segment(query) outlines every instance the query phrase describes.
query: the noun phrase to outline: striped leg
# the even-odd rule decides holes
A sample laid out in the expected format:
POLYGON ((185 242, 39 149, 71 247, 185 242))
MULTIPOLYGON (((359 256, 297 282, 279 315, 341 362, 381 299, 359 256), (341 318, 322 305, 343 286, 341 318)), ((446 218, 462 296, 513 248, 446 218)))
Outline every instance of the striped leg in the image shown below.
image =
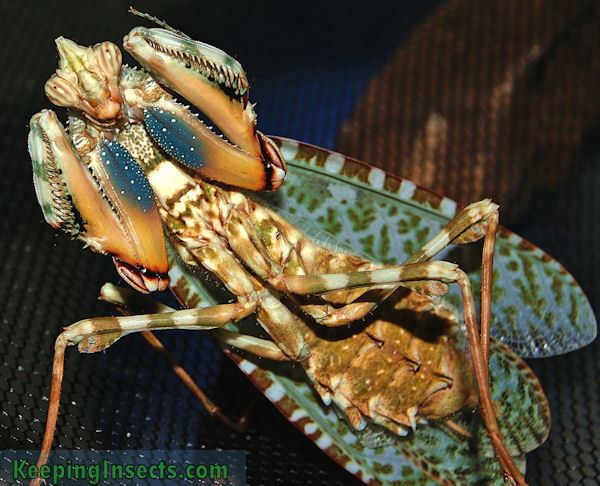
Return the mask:
MULTIPOLYGON (((148 312, 153 313, 168 313, 176 310, 147 296, 128 288, 118 287, 108 282, 101 288, 100 299, 117 306, 121 312, 127 312, 132 311, 136 313, 148 312)), ((271 341, 266 340, 221 328, 207 330, 209 334, 221 343, 237 348, 263 358, 279 361, 287 361, 288 359, 279 348, 271 341)), ((142 334, 154 335, 151 331, 147 331, 142 334)))
MULTIPOLYGON (((229 322, 240 320, 252 313, 256 307, 256 302, 237 302, 232 304, 222 304, 211 307, 142 315, 85 319, 66 328, 56 339, 52 375, 51 391, 45 431, 38 463, 38 468, 45 464, 49 456, 57 422, 64 367, 64 355, 66 347, 77 344, 80 352, 97 352, 105 349, 121 337, 132 332, 148 331, 154 329, 175 329, 208 330, 221 327, 229 322)), ((40 484, 35 479, 31 484, 40 484)))
MULTIPOLYGON (((242 432, 246 429, 248 412, 244 414, 238 421, 233 421, 223 414, 221 410, 206 394, 187 372, 168 351, 152 331, 144 331, 140 333, 145 340, 167 363, 176 375, 181 379, 184 384, 200 402, 209 415, 238 432, 242 432)), ((173 312, 174 309, 130 288, 117 287, 110 283, 106 283, 101 289, 99 298, 116 306, 122 314, 127 315, 142 313, 173 312)), ((268 359, 282 359, 286 356, 270 341, 255 343, 251 340, 263 341, 250 336, 244 336, 230 331, 222 330, 223 334, 215 335, 221 330, 216 329, 211 332, 211 335, 221 341, 225 340, 229 344, 268 359), (229 336, 233 333, 237 336, 229 336)))
POLYGON ((135 332, 163 329, 211 330, 223 326, 229 322, 236 322, 250 315, 256 308, 256 302, 237 302, 229 304, 221 304, 205 308, 187 309, 151 314, 123 316, 119 317, 103 317, 84 319, 66 328, 60 335, 67 346, 77 344, 79 351, 91 353, 104 350, 124 335, 135 332))
MULTIPOLYGON (((486 362, 488 353, 491 292, 491 281, 495 236, 498 223, 498 206, 489 199, 485 199, 467 206, 462 210, 435 236, 425 245, 406 260, 404 264, 424 262, 430 260, 441 251, 451 244, 464 244, 473 242, 485 236, 482 263, 482 323, 481 338, 486 362)), ((392 284, 387 289, 382 285, 379 293, 366 302, 350 302, 340 307, 335 307, 328 304, 307 304, 301 305, 303 310, 321 324, 330 327, 341 326, 362 318, 390 296, 399 286, 392 284)))
POLYGON ((214 338, 223 344, 245 351, 259 357, 277 361, 290 361, 290 359, 276 344, 271 341, 240 333, 223 329, 215 329, 209 333, 214 338))
POLYGON ((269 280, 272 285, 279 290, 296 295, 315 295, 336 291, 367 287, 380 287, 381 285, 398 284, 433 295, 442 295, 447 292, 447 283, 457 282, 458 272, 462 272, 456 264, 440 261, 422 262, 372 270, 346 273, 336 273, 317 275, 280 275, 269 280))
MULTIPOLYGON (((439 233, 420 249, 408 258, 403 264, 409 264, 429 261, 441 251, 451 244, 464 244, 474 242, 484 237, 484 247, 482 261, 482 287, 481 291, 482 313, 482 322, 481 339, 485 360, 488 360, 489 336, 489 326, 491 310, 491 290, 495 239, 498 223, 498 205, 486 199, 467 206, 456 215, 439 233)), ((338 326, 347 324, 363 317, 391 295, 398 287, 393 285, 387 290, 383 290, 375 302, 360 302, 352 303, 336 308, 329 306, 307 305, 302 308, 319 322, 327 326, 338 326)))
POLYGON ((431 259, 441 251, 451 244, 462 244, 474 242, 482 238, 486 235, 486 229, 492 225, 491 223, 494 218, 496 223, 493 227, 494 235, 497 227, 498 209, 498 205, 494 203, 489 199, 485 199, 471 204, 462 209, 450 222, 446 224, 439 233, 420 249, 408 258, 404 263, 412 263, 423 262, 431 259))

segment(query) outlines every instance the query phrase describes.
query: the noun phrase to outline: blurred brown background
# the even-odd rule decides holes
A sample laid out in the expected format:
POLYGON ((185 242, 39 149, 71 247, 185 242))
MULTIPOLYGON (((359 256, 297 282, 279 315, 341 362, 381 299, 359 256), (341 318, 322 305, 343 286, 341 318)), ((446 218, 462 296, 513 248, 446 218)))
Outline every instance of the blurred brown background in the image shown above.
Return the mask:
POLYGON ((514 221, 530 202, 532 194, 555 189, 581 171, 583 153, 596 135, 600 100, 597 94, 600 84, 600 33, 599 2, 542 0, 485 2, 462 0, 450 0, 443 3, 412 31, 408 39, 400 45, 380 74, 374 78, 339 134, 336 147, 342 152, 373 163, 464 203, 490 196, 501 204, 503 221, 514 221))

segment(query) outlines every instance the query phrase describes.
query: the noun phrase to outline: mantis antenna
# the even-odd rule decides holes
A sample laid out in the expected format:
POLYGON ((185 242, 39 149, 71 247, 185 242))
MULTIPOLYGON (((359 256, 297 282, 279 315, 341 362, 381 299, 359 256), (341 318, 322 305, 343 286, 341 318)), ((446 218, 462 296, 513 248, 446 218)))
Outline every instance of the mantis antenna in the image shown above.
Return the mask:
POLYGON ((172 27, 167 23, 155 17, 137 10, 134 7, 130 6, 128 12, 132 14, 148 20, 171 32, 181 36, 188 39, 192 39, 189 36, 179 30, 172 27))

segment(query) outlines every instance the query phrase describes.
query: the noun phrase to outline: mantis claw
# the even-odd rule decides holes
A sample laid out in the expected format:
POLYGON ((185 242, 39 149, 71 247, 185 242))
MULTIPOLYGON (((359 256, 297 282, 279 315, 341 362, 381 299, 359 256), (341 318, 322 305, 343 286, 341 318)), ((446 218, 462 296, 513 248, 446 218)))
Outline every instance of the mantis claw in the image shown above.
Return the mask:
POLYGON ((53 111, 45 109, 31 118, 28 145, 33 164, 36 193, 46 221, 54 227, 63 229, 73 237, 79 239, 98 252, 113 255, 121 276, 139 290, 146 292, 165 289, 168 284, 168 264, 163 229, 152 191, 137 164, 125 148, 117 142, 104 140, 84 155, 78 152, 53 111))
POLYGON ((164 84, 186 98, 216 124, 229 140, 251 155, 260 156, 261 152, 255 133, 256 116, 252 106, 248 101, 249 84, 244 71, 239 62, 219 49, 204 43, 195 41, 164 29, 136 27, 123 39, 123 45, 126 50, 158 79, 164 84))
POLYGON ((286 170, 285 162, 277 146, 255 128, 256 117, 252 104, 248 102, 249 83, 239 62, 219 49, 204 43, 192 40, 176 32, 158 28, 136 27, 123 39, 124 48, 162 83, 182 95, 209 118, 219 128, 230 143, 219 137, 183 107, 170 100, 161 99, 144 106, 144 121, 150 133, 163 150, 187 167, 208 178, 234 186, 252 190, 276 190, 282 185, 286 170))
POLYGON ((144 108, 144 122, 151 137, 165 152, 189 169, 211 179, 227 184, 252 190, 274 190, 280 186, 285 176, 285 165, 276 146, 264 135, 260 134, 261 148, 265 147, 264 151, 267 157, 259 158, 249 154, 216 135, 203 123, 182 106, 173 102, 162 99, 157 102, 144 108))

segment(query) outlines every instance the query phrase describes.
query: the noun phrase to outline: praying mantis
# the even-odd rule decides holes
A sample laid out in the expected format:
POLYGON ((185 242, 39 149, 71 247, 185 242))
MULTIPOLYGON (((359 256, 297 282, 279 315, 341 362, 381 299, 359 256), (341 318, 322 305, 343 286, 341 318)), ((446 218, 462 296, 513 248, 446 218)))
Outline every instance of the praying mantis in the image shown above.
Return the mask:
MULTIPOLYGON (((107 41, 88 48, 59 37, 60 67, 46 84, 46 94, 53 103, 70 109, 69 128, 65 131, 53 111, 44 110, 31 118, 29 142, 36 192, 46 221, 79 239, 95 251, 112 256, 119 275, 139 293, 171 288, 188 309, 176 310, 112 285, 103 286, 101 297, 134 315, 83 320, 66 328, 56 340, 52 390, 40 465, 48 460, 58 412, 65 348, 76 344, 82 353, 105 350, 126 334, 167 329, 204 330, 224 345, 237 363, 294 422, 300 422, 305 432, 324 450, 366 482, 405 480, 459 483, 480 481, 524 484, 522 456, 545 440, 549 426, 548 406, 538 381, 520 358, 503 345, 490 339, 494 251, 498 220, 497 206, 487 199, 458 210, 456 204, 399 179, 334 153, 289 140, 268 138, 256 129, 248 82, 239 62, 224 53, 164 25, 157 29, 136 28, 125 37, 124 47, 148 72, 122 66, 120 48, 107 41), (451 244, 466 245, 483 238, 481 328, 479 332, 470 277, 455 264, 435 259, 451 244), (403 259, 373 241, 391 240, 390 227, 366 214, 373 209, 413 238, 403 259), (193 270, 205 268, 236 298, 232 303, 215 302, 193 270), (215 124, 225 136, 220 138, 160 86, 178 92, 215 124), (299 363, 306 372, 306 382, 296 386, 285 379, 286 363, 299 363), (480 407, 484 425, 462 423, 459 414, 480 407), (281 373, 263 370, 251 356, 281 362, 281 373), (235 324, 254 315, 263 333, 247 332, 235 324), (300 201, 299 195, 329 194, 331 205, 300 201), (467 462, 471 441, 481 441, 481 457, 467 462), (490 391, 497 392, 512 389, 514 400, 500 404, 490 391), (365 435, 373 431, 385 438, 372 447, 365 435), (343 232, 355 235, 349 249, 338 238, 343 232), (444 301, 449 285, 460 290, 444 301), (311 224, 303 224, 311 213, 317 213, 311 224), (331 208, 348 204, 348 211, 331 208), (334 407, 345 417, 335 418, 334 407)), ((566 272, 538 249, 502 229, 499 240, 502 269, 530 272, 533 264, 550 280, 541 293, 557 279, 563 284, 558 291, 570 296, 571 311, 581 308, 571 326, 595 327, 584 296, 566 272)), ((512 321, 508 318, 503 331, 518 344, 520 338, 533 350, 546 346, 556 353, 574 345, 569 339, 510 335, 512 321)), ((538 302, 518 302, 536 311, 538 302)), ((159 348, 156 335, 144 334, 159 348)))

